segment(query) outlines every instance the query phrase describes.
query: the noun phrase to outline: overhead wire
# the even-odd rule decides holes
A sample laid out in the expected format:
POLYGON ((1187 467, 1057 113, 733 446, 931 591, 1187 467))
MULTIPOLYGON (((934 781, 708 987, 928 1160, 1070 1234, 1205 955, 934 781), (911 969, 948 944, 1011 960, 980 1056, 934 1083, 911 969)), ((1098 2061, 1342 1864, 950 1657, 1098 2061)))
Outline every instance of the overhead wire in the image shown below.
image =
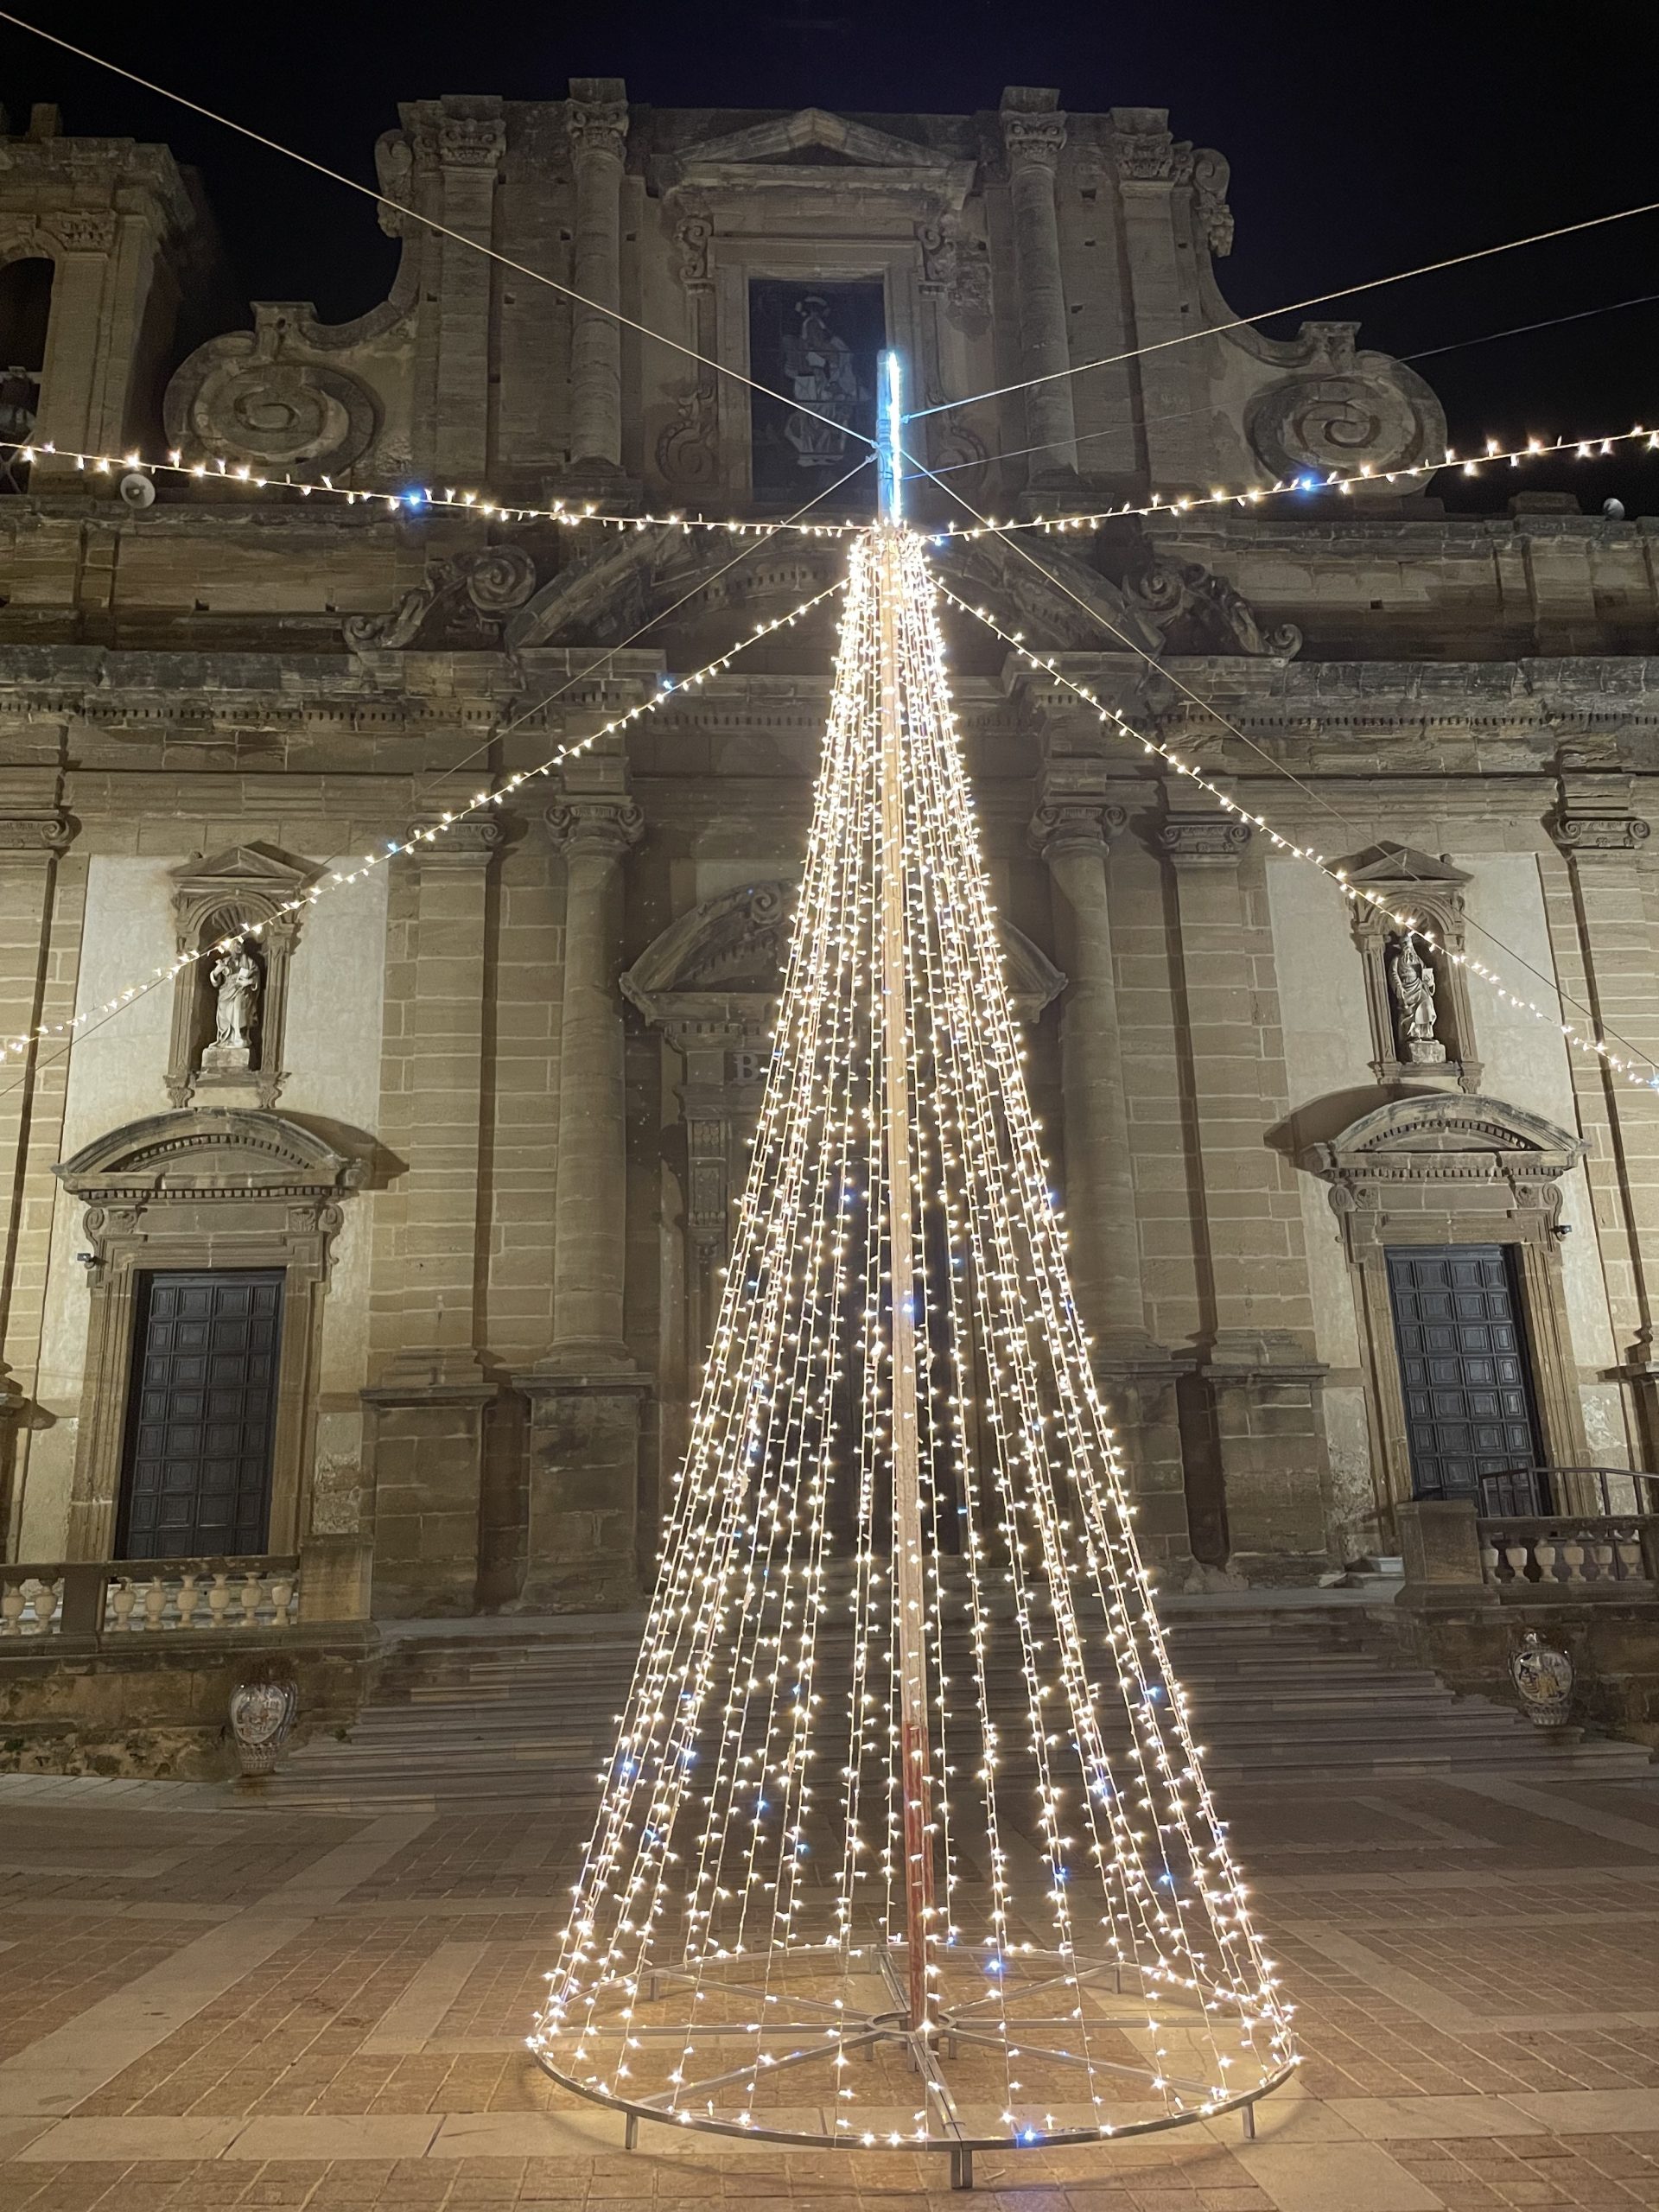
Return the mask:
MULTIPOLYGON (((1215 411, 1211 407, 1175 410, 1152 417, 1144 414, 1138 394, 1134 410, 1125 422, 1077 434, 1074 439, 1046 442, 1016 448, 1001 448, 975 459, 945 463, 934 472, 939 478, 988 467, 995 462, 1027 457, 1052 450, 1063 444, 1081 445, 1132 431, 1143 431, 1209 416, 1215 411)), ((1394 356, 1405 365, 1516 335, 1533 334, 1637 306, 1659 302, 1659 292, 1581 309, 1394 356)))
MULTIPOLYGON (((1008 532, 986 520, 955 487, 941 486, 974 516, 982 527, 1020 556, 1050 583, 1200 710, 1259 757, 1273 772, 1291 783, 1310 801, 1356 836, 1364 836, 1366 829, 1319 792, 1129 634, 1119 628, 1008 532)), ((1629 1040, 1569 993, 1558 977, 1547 974, 1474 916, 1465 915, 1465 924, 1585 1018, 1600 1035, 1614 1038, 1634 1059, 1659 1073, 1659 1066, 1651 1055, 1629 1040)), ((907 452, 903 458, 923 474, 932 477, 932 472, 907 452)), ((1408 880, 1421 881, 1408 862, 1408 880)))
POLYGON ((1658 200, 1451 256, 1246 315, 1235 315, 1219 323, 1203 325, 1114 353, 910 411, 906 420, 919 420, 941 412, 958 411, 988 400, 1007 397, 1059 380, 1077 377, 1260 323, 1284 315, 1357 296, 1386 287, 1659 212, 1658 200))
MULTIPOLYGON (((13 1081, 0 1086, 0 1099, 35 1079, 43 1069, 58 1065, 79 1046, 189 965, 229 947, 244 935, 258 933, 251 925, 209 944, 190 950, 121 994, 82 1027, 76 1017, 0 1038, 0 1062, 22 1062, 13 1081), (70 1030, 58 1049, 42 1055, 35 1052, 36 1044, 70 1030)), ((526 771, 516 772, 498 789, 482 792, 470 804, 443 817, 443 830, 536 777, 549 773, 553 767, 645 712, 654 711, 679 692, 696 686, 722 668, 735 653, 795 620, 842 588, 839 581, 773 622, 757 626, 749 636, 690 677, 666 683, 653 698, 526 771)), ((594 682, 600 669, 758 549, 747 545, 665 608, 658 611, 629 636, 487 736, 467 755, 438 775, 439 785, 579 684, 594 682)), ((365 867, 411 850, 436 832, 414 830, 403 843, 389 842, 385 853, 371 857, 365 867)), ((873 461, 867 454, 850 470, 795 512, 804 514, 817 499, 828 497, 873 461)), ((364 867, 345 874, 325 861, 320 874, 328 874, 337 887, 359 879, 364 867)), ((411 798, 408 811, 417 815, 430 800, 432 786, 426 794, 411 798)), ((315 892, 288 902, 294 912, 315 903, 315 892)))
POLYGON ((541 271, 258 130, 2 8, 0 21, 32 35, 76 57, 176 105, 312 171, 448 240, 462 245, 613 321, 766 397, 776 400, 874 448, 874 439, 757 381, 745 373, 609 306, 541 271))

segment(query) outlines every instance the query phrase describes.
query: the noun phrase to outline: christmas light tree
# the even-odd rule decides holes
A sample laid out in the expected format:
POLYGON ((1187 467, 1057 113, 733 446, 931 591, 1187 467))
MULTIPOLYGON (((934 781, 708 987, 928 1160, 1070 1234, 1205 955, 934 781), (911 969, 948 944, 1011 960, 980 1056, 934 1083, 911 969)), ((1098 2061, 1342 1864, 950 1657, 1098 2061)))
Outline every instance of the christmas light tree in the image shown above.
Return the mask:
POLYGON ((881 520, 855 539, 810 835, 762 1111, 688 1452, 671 1499, 656 1594, 534 2051, 557 2081, 638 2119, 814 2144, 944 2148, 965 2187, 974 2148, 1090 2140, 1252 2107, 1296 2063, 1287 2018, 1205 1782, 1135 1542, 1130 1505, 1068 1278, 1064 1234, 1032 1111, 950 696, 925 542, 900 516, 898 365, 884 356, 881 520))

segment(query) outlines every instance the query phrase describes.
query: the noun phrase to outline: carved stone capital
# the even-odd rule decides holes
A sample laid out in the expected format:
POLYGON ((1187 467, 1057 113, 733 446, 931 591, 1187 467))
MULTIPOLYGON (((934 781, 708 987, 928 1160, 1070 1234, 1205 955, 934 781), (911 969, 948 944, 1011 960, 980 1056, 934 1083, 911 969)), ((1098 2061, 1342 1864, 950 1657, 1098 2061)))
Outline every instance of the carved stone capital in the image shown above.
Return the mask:
POLYGON ((505 130, 499 118, 446 114, 438 122, 435 149, 442 166, 451 168, 493 168, 499 165, 505 149, 505 130))
POLYGON ((0 815, 0 856, 13 854, 28 855, 60 855, 67 849, 76 833, 76 827, 64 813, 54 810, 38 813, 0 815))
POLYGON ((556 844, 569 856, 594 855, 619 859, 645 835, 645 815, 635 801, 625 796, 587 797, 563 801, 547 809, 546 818, 556 844))
POLYGON ((1176 175, 1176 146, 1167 125, 1167 110, 1118 108, 1110 111, 1111 130, 1109 145, 1115 170, 1120 179, 1139 181, 1174 181, 1176 175))
POLYGON ((625 160, 628 123, 628 110, 622 80, 604 79, 571 79, 569 132, 573 159, 595 155, 608 157, 620 164, 625 160))
POLYGON ((117 217, 113 210, 53 213, 41 218, 42 226, 67 252, 110 253, 114 248, 117 233, 117 217))
POLYGON ((1037 88, 1010 87, 1004 93, 999 118, 1010 170, 1029 166, 1044 168, 1052 174, 1066 142, 1067 116, 1058 108, 1058 93, 1037 88))
POLYGON ((1160 823, 1156 833, 1159 846, 1176 865, 1230 863, 1238 860, 1250 843, 1252 829, 1233 814, 1217 813, 1177 817, 1160 823))
POLYGON ((506 830, 499 815, 490 814, 453 821, 446 830, 440 819, 428 818, 410 823, 406 836, 416 842, 416 855, 423 867, 476 868, 486 864, 505 843, 506 830))
POLYGON ((1128 817, 1122 806, 1111 803, 1093 804, 1075 800, 1041 804, 1033 814, 1027 833, 1031 849, 1049 862, 1071 852, 1104 855, 1124 826, 1128 817))
POLYGON ((1562 809, 1555 816, 1551 827, 1556 842, 1566 852, 1638 850, 1650 836, 1650 824, 1644 819, 1630 812, 1578 812, 1562 809))

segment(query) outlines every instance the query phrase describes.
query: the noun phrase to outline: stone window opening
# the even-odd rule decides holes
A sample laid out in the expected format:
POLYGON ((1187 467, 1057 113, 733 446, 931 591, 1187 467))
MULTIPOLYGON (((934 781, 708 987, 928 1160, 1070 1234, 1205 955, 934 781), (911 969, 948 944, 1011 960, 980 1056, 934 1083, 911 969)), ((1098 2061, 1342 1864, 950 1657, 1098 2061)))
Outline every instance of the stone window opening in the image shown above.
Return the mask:
MULTIPOLYGON (((0 442, 28 442, 35 435, 39 412, 55 266, 48 257, 24 254, 0 264, 0 442)), ((30 467, 12 452, 0 464, 0 493, 26 490, 30 467)))

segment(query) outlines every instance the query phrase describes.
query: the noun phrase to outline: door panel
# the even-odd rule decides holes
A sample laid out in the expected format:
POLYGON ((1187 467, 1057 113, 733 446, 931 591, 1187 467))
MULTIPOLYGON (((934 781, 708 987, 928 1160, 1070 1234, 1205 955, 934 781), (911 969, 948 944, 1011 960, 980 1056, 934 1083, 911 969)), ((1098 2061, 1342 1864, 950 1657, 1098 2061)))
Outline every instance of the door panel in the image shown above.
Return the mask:
POLYGON ((135 1303, 134 1351, 124 1457, 118 1552, 124 1558, 153 1558, 260 1553, 267 1549, 283 1281, 282 1270, 151 1273, 141 1278, 135 1303))
POLYGON ((1529 1356, 1509 1247, 1494 1245, 1389 1249, 1386 1255, 1406 1414, 1414 1495, 1428 1497, 1477 1494, 1478 1477, 1533 1463, 1541 1458, 1529 1356))

